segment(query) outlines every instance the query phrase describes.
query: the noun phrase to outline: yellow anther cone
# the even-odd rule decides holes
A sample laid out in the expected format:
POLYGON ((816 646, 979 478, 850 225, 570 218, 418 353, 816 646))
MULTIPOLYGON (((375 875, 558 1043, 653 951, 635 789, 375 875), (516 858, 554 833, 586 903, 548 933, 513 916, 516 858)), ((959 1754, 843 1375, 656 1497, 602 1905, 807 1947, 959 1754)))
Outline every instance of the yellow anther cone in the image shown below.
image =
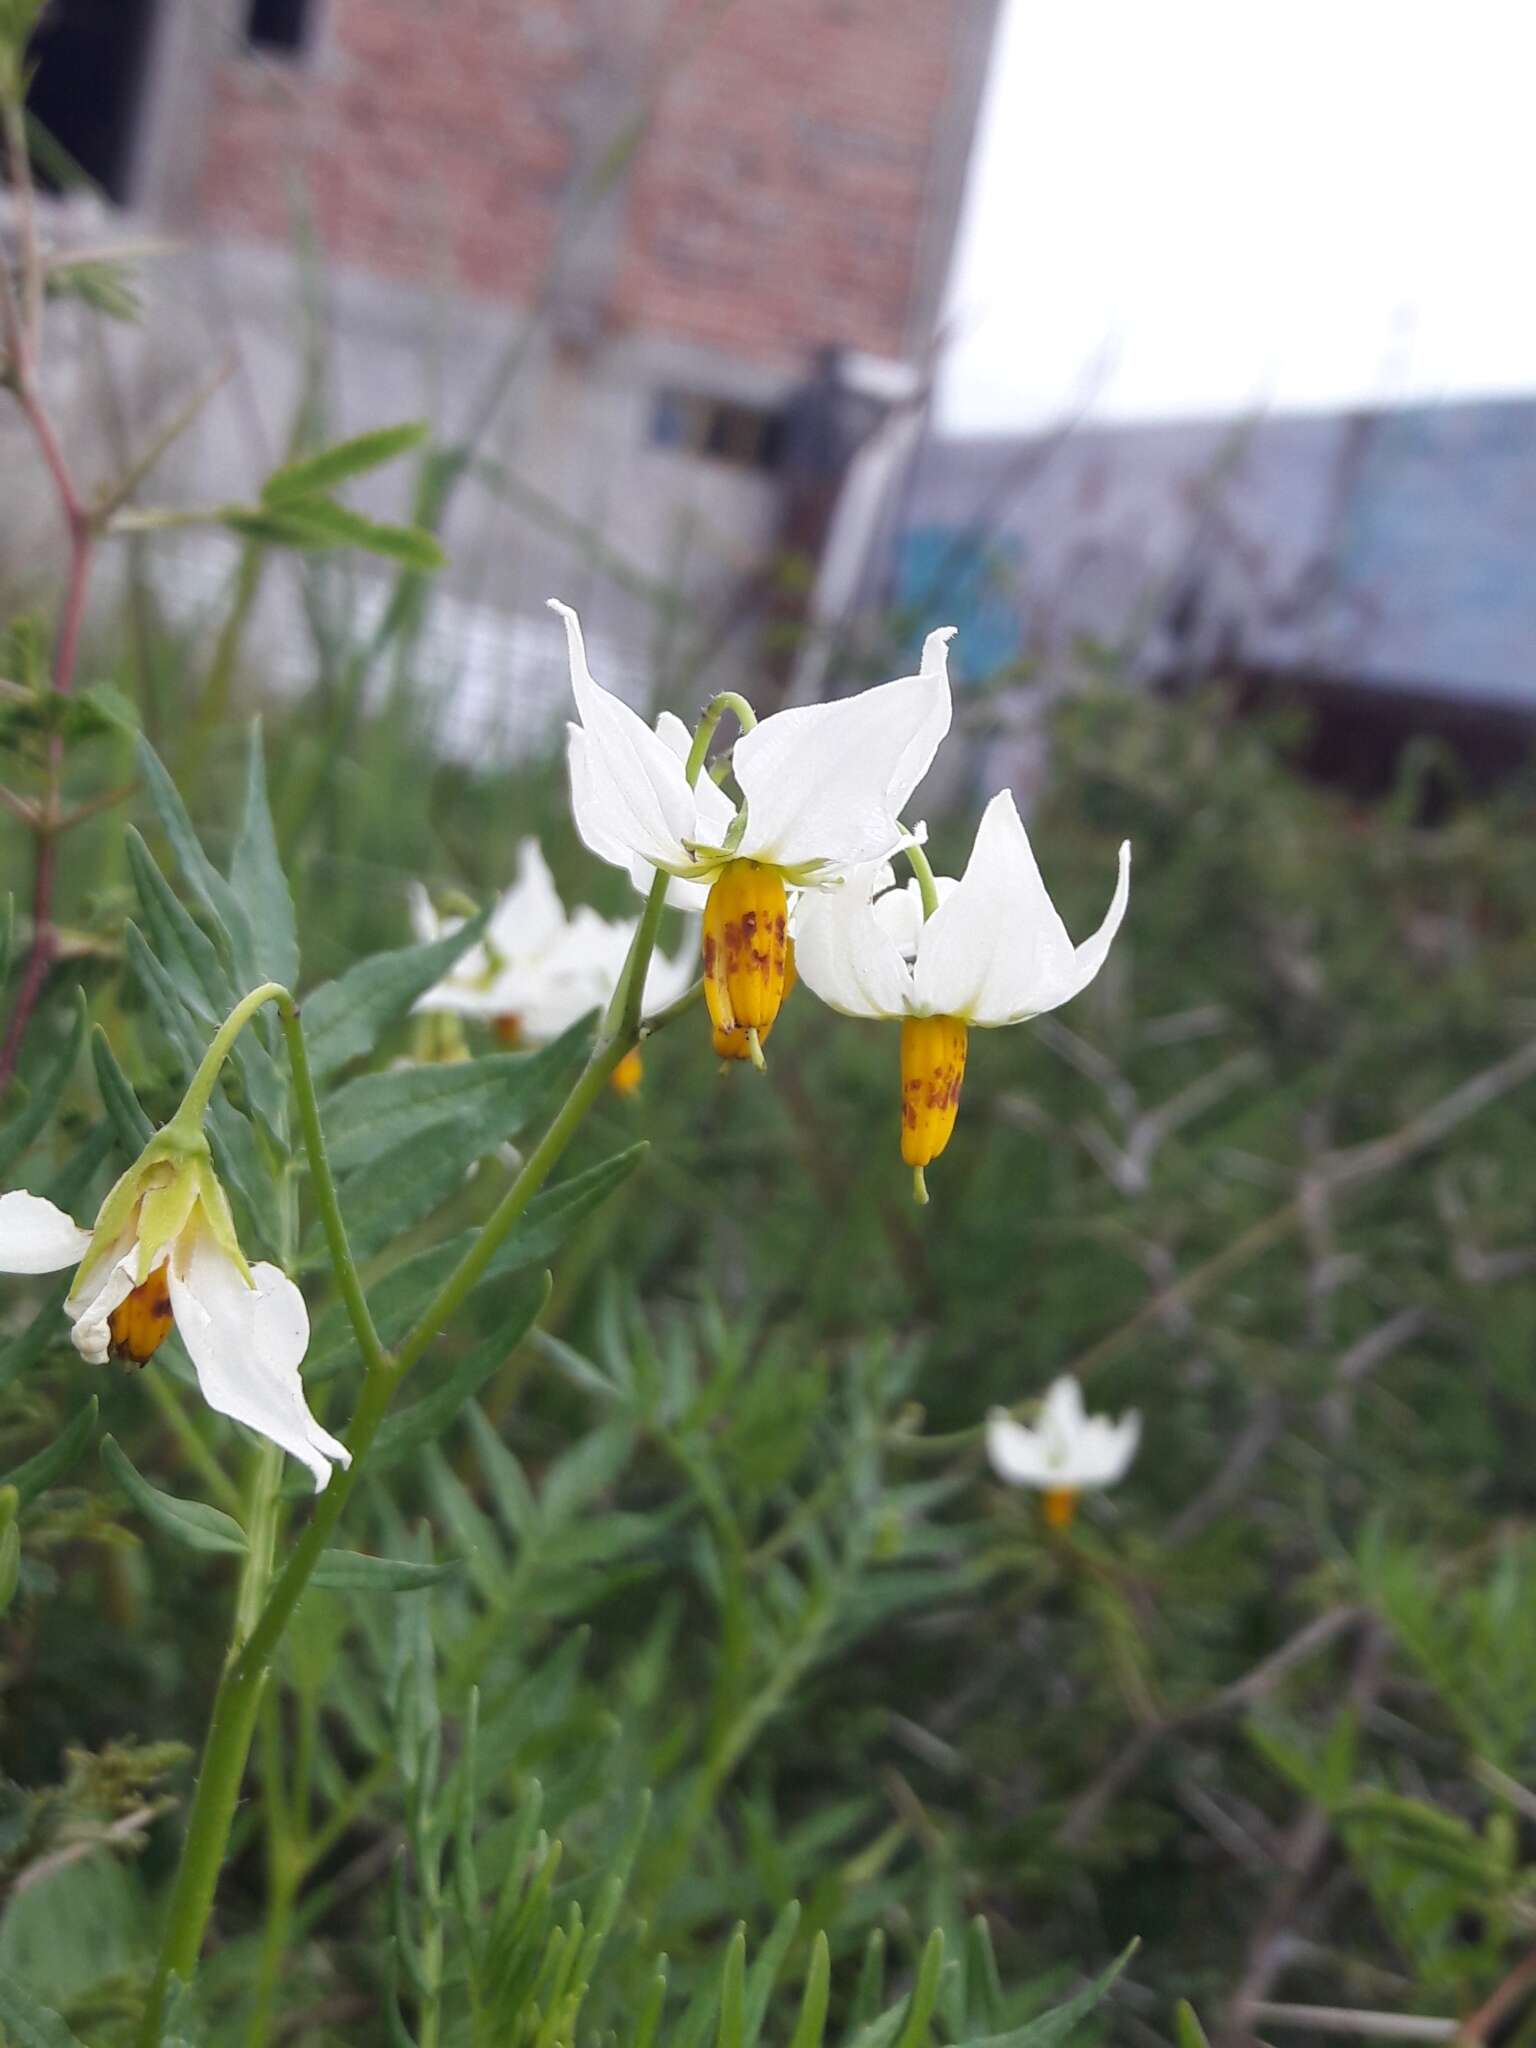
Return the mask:
POLYGON ((967 1026, 962 1020, 950 1016, 908 1017, 903 1019, 901 1041, 902 1115, 902 1156, 906 1165, 922 1168, 943 1153, 954 1128, 966 1062, 967 1026))
POLYGON ((1050 1528, 1057 1531, 1064 1531, 1070 1527, 1074 1520, 1080 1495, 1079 1489, 1067 1487, 1047 1488, 1042 1495, 1042 1505, 1045 1520, 1050 1528))
POLYGON ((137 1365, 144 1366, 174 1326, 166 1261, 162 1261, 141 1284, 132 1290, 109 1315, 108 1322, 112 1353, 137 1365))
POLYGON ((728 863, 711 888, 704 912, 702 946, 706 1002, 719 1049, 721 1034, 743 1034, 756 1031, 760 1043, 775 1021, 786 990, 788 971, 787 900, 784 882, 777 869, 746 860, 728 863))

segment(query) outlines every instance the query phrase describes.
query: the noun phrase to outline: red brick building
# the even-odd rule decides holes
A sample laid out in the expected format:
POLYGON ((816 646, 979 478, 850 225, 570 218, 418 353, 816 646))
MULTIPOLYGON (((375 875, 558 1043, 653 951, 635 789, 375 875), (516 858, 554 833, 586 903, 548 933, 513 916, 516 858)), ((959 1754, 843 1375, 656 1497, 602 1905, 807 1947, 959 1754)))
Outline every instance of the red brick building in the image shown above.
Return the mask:
POLYGON ((296 386, 294 245, 301 220, 324 254, 338 427, 430 409, 450 431, 466 409, 490 435, 521 505, 473 492, 454 509, 455 583, 513 610, 602 557, 698 591, 729 591, 785 530, 800 393, 815 351, 835 348, 889 365, 920 365, 933 339, 998 0, 53 0, 38 41, 37 112, 117 202, 188 237, 196 253, 183 284, 184 318, 232 322, 271 444, 280 448, 296 386), (489 426, 476 406, 511 346, 518 369, 489 426), (530 494, 559 516, 531 513, 530 494))

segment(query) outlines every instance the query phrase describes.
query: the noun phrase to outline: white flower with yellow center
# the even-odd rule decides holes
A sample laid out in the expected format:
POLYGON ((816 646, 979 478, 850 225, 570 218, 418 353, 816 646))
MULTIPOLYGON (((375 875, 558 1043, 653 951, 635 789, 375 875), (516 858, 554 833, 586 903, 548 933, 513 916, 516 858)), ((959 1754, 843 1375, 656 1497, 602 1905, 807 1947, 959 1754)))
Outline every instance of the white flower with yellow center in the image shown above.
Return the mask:
POLYGON ((928 635, 919 673, 834 702, 790 708, 751 726, 735 741, 729 764, 741 799, 739 806, 704 772, 689 780, 690 735, 679 719, 664 712, 654 728, 591 677, 576 613, 551 600, 565 623, 578 723, 570 727, 569 761, 574 819, 582 839, 598 857, 627 869, 641 889, 657 871, 672 878, 668 901, 702 903, 705 992, 717 1045, 739 1033, 753 1049, 778 1016, 788 968, 787 887, 814 892, 840 888, 849 873, 890 856, 905 836, 899 817, 949 729, 952 708, 945 653, 953 628, 928 635))
POLYGON ((1048 1523, 1060 1529, 1070 1525, 1081 1493, 1114 1485, 1123 1477, 1135 1455, 1140 1435, 1140 1416, 1132 1410, 1115 1422, 1106 1416, 1090 1416, 1085 1412, 1080 1384, 1071 1374, 1057 1378, 1044 1396, 1035 1428, 1018 1423, 1005 1409, 993 1410, 986 1424, 987 1454, 995 1472, 1005 1481, 1040 1491, 1048 1523))
MULTIPOLYGON (((537 840, 521 841, 517 880, 492 911, 484 938, 468 949, 447 976, 415 1002, 416 1012, 485 1019, 503 1045, 537 1047, 549 1043, 585 1015, 609 1003, 634 938, 638 920, 607 920, 586 905, 567 913, 537 840)), ((682 994, 693 978, 693 953, 686 947, 673 957, 655 950, 648 965, 643 1002, 646 1011, 661 1008, 682 994)), ((463 918, 440 916, 419 884, 411 892, 412 923, 419 939, 426 943, 460 928, 463 918)), ((641 1081, 641 1055, 635 1049, 615 1069, 614 1084, 622 1094, 631 1092, 641 1081)))
POLYGON ((1091 982, 1104 962, 1128 902, 1130 847, 1121 845, 1117 886, 1100 929, 1074 946, 1048 895, 1011 793, 995 795, 983 815, 963 878, 936 881, 937 908, 924 920, 920 895, 910 888, 871 897, 873 874, 838 896, 807 896, 800 909, 796 966, 807 986, 831 1007, 849 1016, 901 1021, 902 1158, 915 1171, 919 1198, 925 1200, 921 1172, 947 1145, 956 1119, 971 1027, 995 1028, 1024 1021, 1065 1004, 1091 982))
POLYGON ((143 1366, 174 1326, 179 1331, 208 1406, 261 1434, 307 1465, 318 1491, 328 1483, 333 1463, 350 1464, 348 1449, 316 1423, 306 1404, 299 1368, 310 1338, 306 1305, 298 1288, 277 1266, 243 1259, 226 1198, 204 1147, 173 1136, 169 1130, 158 1135, 107 1195, 92 1230, 85 1230, 48 1200, 20 1190, 0 1195, 0 1272, 38 1274, 79 1266, 64 1307, 76 1349, 87 1362, 102 1364, 113 1355, 143 1366))

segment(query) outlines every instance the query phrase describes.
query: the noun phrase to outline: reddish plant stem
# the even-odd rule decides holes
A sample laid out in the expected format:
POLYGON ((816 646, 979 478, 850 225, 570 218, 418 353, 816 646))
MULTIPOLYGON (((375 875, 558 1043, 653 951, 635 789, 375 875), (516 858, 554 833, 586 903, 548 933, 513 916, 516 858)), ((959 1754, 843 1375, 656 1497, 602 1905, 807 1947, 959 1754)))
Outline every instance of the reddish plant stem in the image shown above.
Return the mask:
MULTIPOLYGON (((36 390, 30 358, 24 353, 15 365, 15 392, 54 484, 68 536, 69 571, 55 645, 52 678, 55 692, 68 695, 74 684, 94 550, 94 530, 90 516, 79 497, 52 423, 36 390)), ((0 1056, 0 1092, 7 1087, 18 1062, 28 1023, 48 978, 57 943, 52 914, 62 790, 63 743, 57 732, 49 739, 46 795, 33 833, 35 846, 32 903, 32 939, 0 1056)))

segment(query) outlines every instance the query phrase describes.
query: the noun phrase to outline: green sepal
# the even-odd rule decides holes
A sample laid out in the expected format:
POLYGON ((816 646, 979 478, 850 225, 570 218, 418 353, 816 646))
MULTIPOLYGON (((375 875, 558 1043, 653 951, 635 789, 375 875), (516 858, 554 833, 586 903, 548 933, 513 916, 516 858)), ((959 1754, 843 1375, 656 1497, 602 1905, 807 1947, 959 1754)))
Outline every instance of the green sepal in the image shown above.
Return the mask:
POLYGON ((196 1165, 197 1182, 203 1220, 220 1248, 236 1265, 248 1285, 253 1284, 249 1268, 240 1246, 227 1194, 214 1168, 211 1158, 205 1155, 196 1165))
POLYGON ((160 1261, 160 1256, 183 1232, 199 1199, 201 1162, 185 1159, 173 1164, 169 1177, 146 1187, 139 1215, 137 1280, 141 1285, 160 1261))
MULTIPOLYGON (((77 1280, 128 1232, 137 1205, 143 1199, 144 1213, 156 1219, 146 1230, 141 1219, 139 1280, 143 1280, 152 1266, 143 1264, 144 1245, 164 1246, 187 1219, 192 1205, 202 1191, 196 1169, 210 1162, 208 1143, 200 1128, 184 1127, 175 1118, 151 1137, 139 1155, 112 1186, 97 1213, 90 1243, 76 1271, 77 1280), (190 1171, 192 1193, 173 1230, 159 1228, 168 1216, 175 1216, 183 1173, 190 1171), (150 1207, 162 1193, 171 1196, 163 1209, 150 1207)), ((225 1202, 221 1213, 227 1220, 228 1210, 225 1202)))

